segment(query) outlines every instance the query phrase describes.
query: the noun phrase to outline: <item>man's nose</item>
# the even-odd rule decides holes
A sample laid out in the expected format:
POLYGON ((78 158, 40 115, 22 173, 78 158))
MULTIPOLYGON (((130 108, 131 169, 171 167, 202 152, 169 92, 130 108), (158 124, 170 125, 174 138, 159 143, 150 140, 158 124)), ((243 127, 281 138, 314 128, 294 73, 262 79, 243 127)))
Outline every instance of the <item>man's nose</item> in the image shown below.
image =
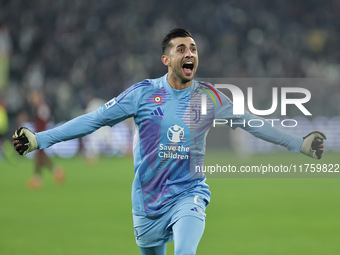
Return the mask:
POLYGON ((186 56, 184 56, 190 58, 194 56, 192 55, 194 55, 190 49, 189 48, 186 52, 186 56))

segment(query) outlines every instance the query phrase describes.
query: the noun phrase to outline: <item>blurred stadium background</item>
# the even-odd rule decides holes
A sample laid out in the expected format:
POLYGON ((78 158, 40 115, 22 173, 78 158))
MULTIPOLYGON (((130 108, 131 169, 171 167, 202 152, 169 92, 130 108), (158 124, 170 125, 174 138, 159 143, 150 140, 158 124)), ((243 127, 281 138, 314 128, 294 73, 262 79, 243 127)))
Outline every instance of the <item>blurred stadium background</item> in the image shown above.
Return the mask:
MULTIPOLYGON (((17 158, 9 142, 16 127, 23 124, 34 129, 32 104, 27 96, 36 89, 42 93, 51 110, 50 128, 88 111, 117 95, 133 84, 147 78, 156 78, 167 72, 160 60, 162 38, 173 27, 183 27, 191 31, 198 45, 200 60, 197 76, 211 78, 277 78, 312 79, 312 101, 308 106, 314 116, 306 118, 295 112, 290 112, 290 117, 299 119, 300 126, 289 131, 300 136, 316 128, 324 131, 328 138, 326 144, 328 152, 323 162, 339 163, 340 138, 340 71, 340 0, 296 0, 180 1, 172 1, 58 0, 0 0, 0 254, 139 254, 134 242, 131 216, 130 189, 133 176, 131 153, 132 135, 132 122, 128 121, 80 140, 75 140, 53 146, 45 151, 67 170, 67 183, 61 188, 54 185, 47 174, 43 191, 27 192, 24 182, 33 172, 32 154, 26 158, 17 158), (85 163, 83 156, 90 158, 97 154, 101 159, 94 164, 85 163)), ((338 199, 340 195, 338 179, 251 179, 210 179, 214 201, 208 209, 209 214, 207 229, 197 254, 339 254, 340 250, 336 242, 340 235, 338 199)), ((229 134, 229 130, 217 130, 209 134, 212 141, 208 146, 228 151, 227 159, 237 164, 256 164, 270 159, 274 162, 306 163, 313 162, 284 152, 276 146, 253 139, 242 132, 229 134), (238 156, 239 152, 248 154, 243 159, 238 156)), ((266 86, 256 96, 258 109, 264 109, 271 94, 266 86)))

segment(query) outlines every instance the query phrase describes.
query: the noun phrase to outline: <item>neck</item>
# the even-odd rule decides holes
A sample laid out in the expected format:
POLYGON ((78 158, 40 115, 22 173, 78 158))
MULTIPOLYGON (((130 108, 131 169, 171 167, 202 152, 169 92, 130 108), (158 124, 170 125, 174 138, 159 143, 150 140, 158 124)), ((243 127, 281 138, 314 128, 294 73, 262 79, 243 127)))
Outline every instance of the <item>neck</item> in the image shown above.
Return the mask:
POLYGON ((173 89, 180 90, 186 89, 187 88, 191 86, 192 80, 185 82, 184 82, 178 77, 173 74, 174 73, 169 72, 168 75, 167 80, 170 85, 173 89))

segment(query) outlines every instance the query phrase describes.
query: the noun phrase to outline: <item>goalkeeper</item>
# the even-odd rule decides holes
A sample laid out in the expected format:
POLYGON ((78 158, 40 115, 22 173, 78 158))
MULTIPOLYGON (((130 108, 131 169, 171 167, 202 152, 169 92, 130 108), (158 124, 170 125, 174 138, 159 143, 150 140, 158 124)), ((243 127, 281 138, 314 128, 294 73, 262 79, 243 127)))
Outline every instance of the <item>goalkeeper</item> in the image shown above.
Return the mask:
MULTIPOLYGON (((193 80, 199 61, 196 43, 188 31, 179 28, 170 31, 163 40, 162 46, 163 50, 162 61, 169 71, 162 78, 145 80, 134 85, 93 112, 78 117, 56 128, 35 134, 26 128, 19 127, 13 136, 13 144, 18 153, 23 155, 37 149, 44 149, 56 143, 84 136, 93 132, 103 126, 112 126, 132 116, 136 125, 136 133, 134 137, 134 170, 135 176, 132 187, 133 218, 136 241, 143 255, 164 255, 166 251, 166 243, 174 239, 175 254, 195 254, 205 226, 205 210, 210 200, 210 193, 205 176, 198 173, 194 176, 191 171, 195 166, 203 164, 205 149, 205 138, 214 119, 231 119, 237 122, 247 122, 254 116, 247 112, 244 116, 233 115, 231 101, 222 93, 217 90, 211 85, 193 80), (199 117, 193 113, 192 109, 200 109, 203 95, 206 99, 206 114, 199 117), (216 105, 212 98, 206 95, 216 95, 216 105)), ((320 132, 312 132, 303 138, 292 136, 282 132, 265 122, 264 126, 255 128, 247 126, 242 128, 259 138, 285 147, 292 152, 301 153, 316 159, 320 159, 323 152, 323 141, 326 137, 320 132)))

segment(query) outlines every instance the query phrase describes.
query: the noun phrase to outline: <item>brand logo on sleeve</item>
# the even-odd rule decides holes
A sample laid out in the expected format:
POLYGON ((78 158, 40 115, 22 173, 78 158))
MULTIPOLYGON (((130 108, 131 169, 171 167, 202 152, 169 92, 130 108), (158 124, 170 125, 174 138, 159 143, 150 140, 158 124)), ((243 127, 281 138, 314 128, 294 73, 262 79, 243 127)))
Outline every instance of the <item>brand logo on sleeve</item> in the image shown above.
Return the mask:
POLYGON ((106 103, 105 104, 106 109, 108 109, 113 106, 116 102, 115 98, 112 99, 106 103))

